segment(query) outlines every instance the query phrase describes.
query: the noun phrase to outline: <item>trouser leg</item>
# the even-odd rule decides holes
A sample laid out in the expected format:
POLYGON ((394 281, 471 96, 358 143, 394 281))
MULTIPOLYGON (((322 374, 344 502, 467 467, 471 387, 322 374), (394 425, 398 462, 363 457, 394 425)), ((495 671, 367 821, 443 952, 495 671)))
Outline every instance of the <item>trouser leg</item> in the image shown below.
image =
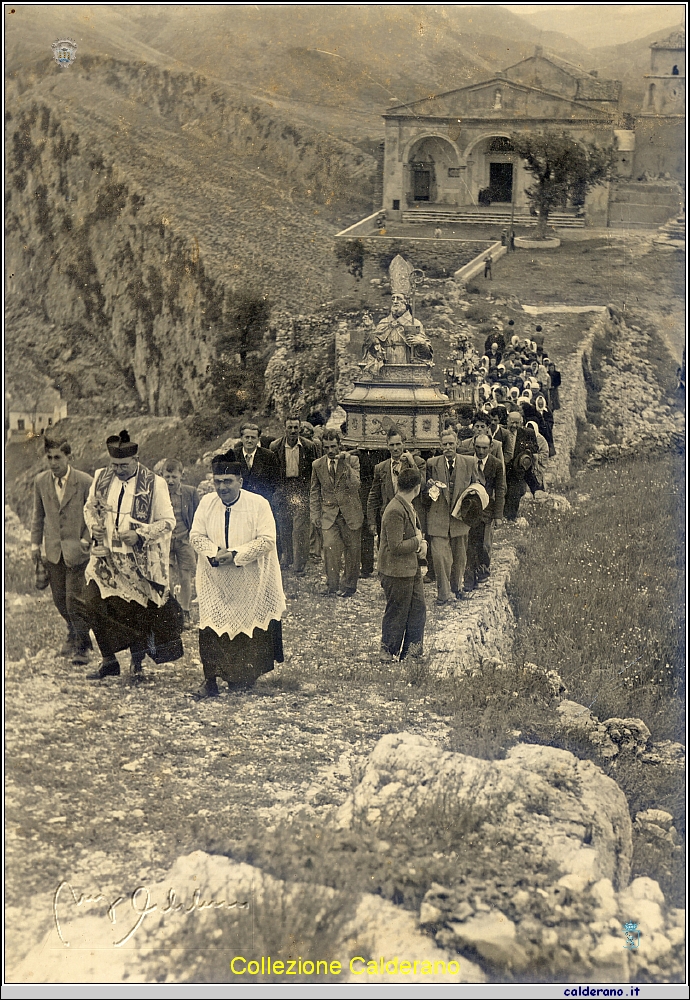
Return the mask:
POLYGON ((296 572, 302 572, 306 567, 309 555, 309 534, 310 526, 308 502, 302 501, 294 508, 292 541, 293 551, 293 567, 296 572))
POLYGON ((481 563, 483 547, 484 523, 481 522, 477 525, 473 525, 470 529, 467 538, 467 562, 464 577, 464 581, 466 589, 473 589, 476 585, 478 581, 479 570, 481 563))
POLYGON ((280 507, 277 513, 277 521, 280 544, 280 557, 281 565, 288 566, 293 563, 293 520, 291 508, 287 503, 280 507))
POLYGON ((321 559, 323 551, 323 543, 322 530, 312 523, 310 526, 309 551, 310 557, 318 561, 321 559))
POLYGON ((452 554, 452 565, 450 575, 450 587, 453 593, 455 594, 462 590, 467 560, 467 548, 468 534, 462 535, 450 538, 450 546, 452 554))
POLYGON ((327 580, 327 584, 329 591, 335 592, 339 589, 340 579, 340 565, 342 554, 342 539, 336 523, 329 528, 323 529, 324 557, 327 580))
POLYGON ((57 609, 67 624, 70 639, 74 637, 74 630, 71 622, 67 605, 67 590, 66 579, 67 569, 62 554, 58 563, 53 563, 46 560, 45 564, 48 570, 49 580, 53 601, 57 609))
POLYGON ((506 478, 506 492, 504 514, 505 518, 512 521, 516 519, 520 500, 524 487, 524 476, 520 473, 516 474, 513 470, 507 471, 506 478))
POLYGON ((409 606, 405 634, 401 651, 401 660, 407 655, 418 656, 423 655, 423 643, 426 618, 426 606, 424 592, 423 579, 419 571, 413 580, 413 586, 409 606))
POLYGON ((71 632, 73 636, 76 650, 82 652, 87 649, 91 648, 90 627, 88 622, 85 601, 85 575, 86 563, 73 567, 66 567, 65 579, 66 605, 69 618, 71 632))
POLYGON ((383 575, 381 579, 381 584, 387 599, 387 603, 382 622, 382 645, 391 655, 396 656, 400 652, 406 632, 408 617, 413 594, 415 577, 403 578, 391 577, 383 575))
POLYGON ((525 482, 527 486, 533 494, 538 490, 542 490, 543 486, 539 481, 533 469, 530 469, 525 475, 525 482))
POLYGON ((488 572, 490 565, 491 556, 493 545, 493 541, 494 529, 493 520, 485 523, 484 530, 484 548, 482 560, 482 567, 488 572))
POLYGON ((360 530, 361 542, 361 571, 362 575, 367 575, 373 573, 374 567, 374 537, 365 523, 360 530))
MULTIPOLYGON (((180 585, 179 603, 183 610, 189 612, 191 605, 192 583, 196 568, 196 554, 190 542, 185 539, 175 541, 174 554, 177 564, 177 568, 180 585)), ((172 557, 173 549, 170 551, 172 557)))
POLYGON ((438 591, 438 600, 446 601, 451 598, 451 592, 450 577, 453 561, 450 542, 447 536, 431 536, 431 550, 438 591))
POLYGON ((341 514, 339 516, 340 526, 340 533, 344 550, 344 568, 343 583, 344 589, 356 590, 359 577, 361 557, 361 529, 350 529, 341 514))

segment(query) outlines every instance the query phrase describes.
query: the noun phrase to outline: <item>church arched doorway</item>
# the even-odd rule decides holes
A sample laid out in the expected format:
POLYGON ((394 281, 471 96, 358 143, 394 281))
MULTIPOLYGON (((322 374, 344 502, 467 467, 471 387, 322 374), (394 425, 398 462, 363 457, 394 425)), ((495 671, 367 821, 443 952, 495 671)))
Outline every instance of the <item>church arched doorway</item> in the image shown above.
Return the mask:
POLYGON ((421 138, 410 147, 405 166, 404 188, 407 205, 441 204, 454 205, 458 204, 458 185, 459 181, 458 156, 455 148, 446 138, 439 136, 427 136, 421 138))

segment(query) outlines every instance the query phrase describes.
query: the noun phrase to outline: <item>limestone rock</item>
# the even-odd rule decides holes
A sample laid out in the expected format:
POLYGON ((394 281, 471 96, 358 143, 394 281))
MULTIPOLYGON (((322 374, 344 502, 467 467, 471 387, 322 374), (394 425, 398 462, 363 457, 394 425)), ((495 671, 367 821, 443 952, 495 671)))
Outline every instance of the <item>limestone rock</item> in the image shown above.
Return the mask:
POLYGON ((462 923, 452 923, 448 925, 455 935, 458 947, 472 949, 492 964, 504 968, 525 968, 527 963, 525 954, 517 941, 515 924, 499 911, 493 911, 489 913, 481 913, 462 923))
POLYGON ((556 863, 563 874, 575 873, 594 881, 607 877, 620 886, 627 885, 632 849, 631 826, 626 799, 616 784, 589 761, 579 760, 568 752, 545 746, 519 744, 511 749, 506 760, 488 761, 443 751, 422 737, 405 733, 383 736, 370 756, 361 782, 338 812, 339 827, 372 827, 381 834, 413 826, 446 838, 449 830, 477 829, 485 822, 494 822, 499 835, 530 848, 525 854, 525 870, 542 860, 556 863))
MULTIPOLYGON (((330 959, 342 960, 346 982, 363 982, 363 978, 349 971, 345 956, 368 955, 422 962, 459 963, 459 973, 450 973, 435 981, 478 983, 486 978, 479 965, 437 947, 432 939, 420 932, 415 915, 370 894, 347 894, 322 886, 280 881, 252 866, 200 851, 178 858, 164 879, 139 895, 136 913, 128 898, 117 908, 115 925, 108 917, 108 900, 75 905, 67 891, 65 905, 58 908, 61 939, 54 926, 8 977, 18 983, 131 982, 194 982, 202 960, 206 975, 212 962, 219 977, 227 975, 227 963, 234 954, 254 958, 252 940, 271 948, 274 959, 289 957, 276 951, 296 947, 302 956, 318 957, 318 929, 326 927, 330 959), (117 945, 135 926, 145 900, 150 912, 123 944, 117 945), (220 904, 185 912, 194 899, 220 904), (181 909, 166 912, 170 889, 181 909), (216 940, 225 945, 219 952, 209 945, 216 940)), ((430 982, 430 975, 385 974, 365 977, 367 982, 430 982)))

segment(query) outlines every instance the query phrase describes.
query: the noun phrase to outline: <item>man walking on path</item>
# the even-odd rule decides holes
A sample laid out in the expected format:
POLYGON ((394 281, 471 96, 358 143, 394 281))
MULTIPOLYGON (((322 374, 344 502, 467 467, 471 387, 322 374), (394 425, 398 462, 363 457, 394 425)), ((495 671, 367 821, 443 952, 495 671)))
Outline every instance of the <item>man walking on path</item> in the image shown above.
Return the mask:
POLYGON ((457 454, 457 435, 448 427, 441 436, 443 455, 427 460, 427 533, 430 537, 431 551, 438 588, 437 604, 444 605, 451 601, 453 593, 457 599, 461 598, 467 557, 467 539, 469 528, 463 521, 452 515, 460 495, 471 483, 475 464, 472 456, 457 454))
POLYGON ((163 476, 167 484, 176 522, 172 535, 170 551, 170 566, 176 569, 180 584, 179 602, 183 611, 183 629, 192 628, 190 614, 192 590, 192 581, 196 568, 196 555, 189 541, 189 535, 200 497, 195 487, 181 482, 184 469, 182 462, 176 459, 170 459, 165 464, 163 476))
POLYGON ((378 569, 381 584, 387 601, 382 623, 381 658, 384 663, 399 655, 401 661, 407 656, 418 658, 422 657, 426 610, 423 581, 419 560, 426 560, 427 544, 423 537, 418 518, 412 502, 421 491, 421 477, 417 469, 407 468, 402 470, 398 479, 398 491, 384 511, 381 524, 378 569))
POLYGON ((70 463, 71 447, 67 441, 54 441, 44 438, 44 446, 48 470, 38 475, 34 482, 34 501, 31 534, 31 550, 34 560, 40 558, 41 543, 45 543, 45 561, 54 604, 68 626, 67 638, 60 651, 61 656, 69 657, 74 664, 85 665, 92 647, 85 607, 85 572, 90 550, 90 536, 84 518, 84 508, 92 481, 90 476, 72 467, 70 463))
POLYGON ((490 453, 491 440, 487 433, 479 433, 474 440, 475 465, 472 475, 472 483, 483 486, 489 498, 488 506, 483 509, 480 521, 470 527, 468 538, 467 563, 464 581, 465 590, 471 591, 480 583, 488 579, 494 527, 501 523, 503 516, 506 486, 503 462, 490 453))
POLYGON ((318 457, 315 445, 300 437, 300 417, 292 416, 285 420, 285 435, 271 443, 270 450, 275 454, 278 465, 279 483, 274 496, 274 501, 280 551, 280 565, 285 568, 292 565, 296 576, 304 574, 309 555, 310 517, 309 511, 312 462, 318 457))
POLYGON ((106 440, 111 465, 96 471, 84 512, 86 524, 96 542, 85 574, 87 614, 103 658, 99 670, 87 677, 91 680, 102 680, 108 676, 121 674, 116 652, 130 649, 132 680, 141 680, 144 658, 148 654, 157 664, 181 659, 184 652, 180 636, 183 618, 179 604, 170 596, 169 581, 170 542, 176 519, 165 480, 139 463, 137 458, 138 446, 124 430, 106 440))
POLYGON ((360 482, 358 457, 341 452, 339 434, 334 430, 327 430, 323 436, 324 455, 313 463, 310 496, 311 521, 316 527, 322 529, 327 583, 326 596, 352 597, 356 591, 359 576, 361 553, 361 532, 363 513, 359 495, 360 482), (340 590, 340 563, 344 555, 343 586, 340 590))
POLYGON ((286 607, 276 549, 276 527, 270 506, 267 499, 243 489, 240 465, 233 451, 212 458, 213 480, 216 492, 203 496, 189 538, 199 555, 196 580, 200 615, 199 649, 205 681, 196 696, 199 700, 219 696, 217 677, 224 678, 231 691, 252 686, 258 677, 274 668, 274 663, 283 661, 282 632, 281 619, 286 607))

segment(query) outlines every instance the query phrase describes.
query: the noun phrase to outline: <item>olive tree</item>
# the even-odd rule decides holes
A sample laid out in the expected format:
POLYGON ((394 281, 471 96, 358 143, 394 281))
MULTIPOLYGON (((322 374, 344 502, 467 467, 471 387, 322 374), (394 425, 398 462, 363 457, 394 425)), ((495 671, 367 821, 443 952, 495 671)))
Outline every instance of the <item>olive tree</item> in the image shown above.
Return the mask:
POLYGON ((613 176, 616 154, 613 147, 600 147, 593 143, 579 140, 564 132, 547 132, 516 134, 510 138, 515 151, 524 161, 525 169, 534 177, 534 183, 525 190, 531 209, 538 214, 537 234, 540 239, 545 237, 550 211, 565 206, 568 199, 582 204, 588 190, 605 183, 613 176))

